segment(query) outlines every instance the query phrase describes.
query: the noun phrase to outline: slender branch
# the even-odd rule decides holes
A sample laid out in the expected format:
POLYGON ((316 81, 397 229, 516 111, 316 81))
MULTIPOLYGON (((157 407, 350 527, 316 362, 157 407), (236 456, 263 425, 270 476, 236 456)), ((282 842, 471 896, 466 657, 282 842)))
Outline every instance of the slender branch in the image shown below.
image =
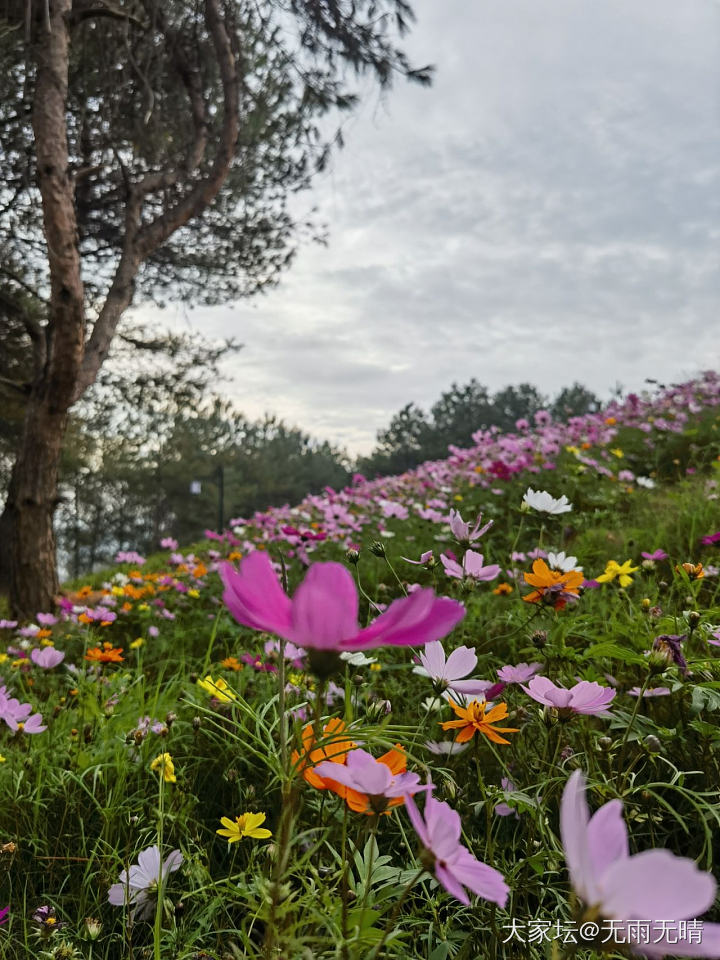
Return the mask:
MULTIPOLYGON (((81 372, 76 385, 74 398, 78 399, 94 381, 107 354, 121 316, 132 300, 136 273, 141 263, 148 258, 178 229, 205 209, 217 195, 226 179, 235 153, 239 129, 239 77, 227 26, 221 16, 218 0, 205 0, 205 21, 214 46, 222 83, 224 104, 223 124, 215 159, 206 176, 201 179, 172 207, 146 225, 141 225, 143 198, 148 192, 176 183, 176 171, 150 175, 130 188, 126 209, 123 249, 112 284, 86 346, 81 372)), ((189 155, 189 163, 199 161, 205 149, 201 139, 207 136, 203 108, 202 130, 197 136, 189 155)), ((200 123, 200 105, 192 91, 194 80, 189 80, 192 110, 196 125, 200 123)))
POLYGON ((98 5, 86 0, 75 0, 72 10, 67 19, 69 26, 73 27, 82 22, 89 19, 104 17, 133 23, 146 30, 148 24, 128 11, 105 3, 98 5))

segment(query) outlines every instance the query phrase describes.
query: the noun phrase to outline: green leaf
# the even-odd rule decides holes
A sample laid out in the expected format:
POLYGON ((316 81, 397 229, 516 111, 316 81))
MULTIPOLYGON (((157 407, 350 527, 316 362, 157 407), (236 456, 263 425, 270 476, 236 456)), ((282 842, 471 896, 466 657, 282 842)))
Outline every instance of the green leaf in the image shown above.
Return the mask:
POLYGON ((645 664, 646 660, 642 655, 628 648, 626 648, 612 642, 604 642, 593 645, 586 649, 582 655, 583 660, 591 659, 601 657, 611 659, 633 664, 645 664))

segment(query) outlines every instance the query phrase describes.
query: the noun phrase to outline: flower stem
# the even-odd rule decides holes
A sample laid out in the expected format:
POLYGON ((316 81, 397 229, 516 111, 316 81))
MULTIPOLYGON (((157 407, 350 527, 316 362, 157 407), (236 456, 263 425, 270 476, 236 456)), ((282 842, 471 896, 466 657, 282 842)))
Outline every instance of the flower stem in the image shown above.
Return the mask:
POLYGON ((157 834, 158 857, 159 861, 158 866, 157 899, 153 936, 154 954, 154 960, 161 960, 161 936, 163 901, 163 860, 162 853, 164 809, 164 777, 161 769, 159 773, 158 827, 157 834))
POLYGON ((381 954, 382 949, 391 933, 395 928, 395 923, 411 889, 425 872, 425 868, 421 867, 408 883, 391 914, 385 929, 381 940, 368 960, 377 960, 381 954))

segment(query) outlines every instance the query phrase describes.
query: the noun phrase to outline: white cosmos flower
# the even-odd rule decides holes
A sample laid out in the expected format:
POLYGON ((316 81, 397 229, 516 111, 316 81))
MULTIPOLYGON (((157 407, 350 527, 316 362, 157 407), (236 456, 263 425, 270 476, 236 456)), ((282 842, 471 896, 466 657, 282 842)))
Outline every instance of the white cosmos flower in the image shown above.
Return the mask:
POLYGON ((340 658, 350 665, 355 667, 366 666, 376 662, 378 658, 368 657, 361 651, 354 652, 350 651, 345 651, 340 654, 340 658))
POLYGON ((523 498, 523 502, 528 507, 536 510, 540 512, 544 512, 555 515, 564 513, 572 510, 572 505, 564 494, 559 500, 554 498, 546 491, 535 491, 529 487, 523 498))
POLYGON ((642 477, 636 477, 635 481, 638 486, 648 489, 652 489, 656 486, 655 481, 648 477, 640 476, 642 477))
POLYGON ((547 561, 550 568, 566 573, 572 570, 578 570, 582 572, 583 568, 577 564, 577 557, 573 556, 566 556, 565 551, 557 553, 549 552, 547 561))
POLYGON ((469 743, 457 743, 457 741, 426 741, 425 746, 430 752, 436 755, 443 755, 447 756, 459 754, 469 747, 469 743))

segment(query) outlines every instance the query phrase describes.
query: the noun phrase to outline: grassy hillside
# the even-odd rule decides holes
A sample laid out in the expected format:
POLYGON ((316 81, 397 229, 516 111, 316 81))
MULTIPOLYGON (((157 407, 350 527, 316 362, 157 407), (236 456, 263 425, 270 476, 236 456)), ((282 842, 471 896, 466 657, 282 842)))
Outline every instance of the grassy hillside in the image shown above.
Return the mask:
POLYGON ((633 853, 661 847, 698 864, 665 860, 634 887, 657 885, 653 920, 720 919, 701 871, 717 872, 720 676, 720 543, 706 542, 720 529, 720 380, 708 374, 702 380, 613 405, 601 413, 558 425, 542 414, 510 435, 478 431, 472 447, 398 477, 366 482, 232 522, 229 529, 181 551, 176 544, 147 559, 127 555, 117 567, 66 587, 55 611, 39 611, 35 625, 0 621, 3 726, 0 825, 1 902, 11 908, 0 934, 3 957, 172 958, 448 958, 624 955, 609 921, 626 918, 567 868, 558 814, 583 770, 591 810, 620 799, 633 853), (350 792, 312 770, 323 759, 353 771, 352 747, 386 759, 411 793, 431 780, 441 826, 461 817, 463 846, 497 873, 470 874, 469 897, 443 871, 443 855, 416 831, 403 796, 372 790, 350 792), (408 632, 388 630, 395 641, 343 661, 311 649, 320 642, 336 648, 353 636, 353 580, 359 593, 358 632, 383 613, 422 609, 408 632), (415 673, 428 631, 456 610, 461 620, 436 631, 446 654, 463 646, 468 677, 486 688, 462 701, 462 687, 415 673), (320 569, 329 577, 301 590, 287 630, 284 603, 266 579, 244 595, 258 552, 265 552, 290 596, 320 569), (109 903, 110 887, 154 844, 167 856, 178 850, 164 881, 160 910, 145 857, 109 903), (239 624, 224 602, 218 567, 227 561, 239 571, 234 614, 259 629, 239 624), (704 895, 673 916, 660 872, 679 890, 702 886, 704 895), (572 507, 556 514, 522 503, 528 486, 572 507), (454 512, 493 525, 469 545, 454 512), (139 918, 123 903, 144 884, 139 918), (579 937, 580 924, 598 921, 597 939, 579 937), (304 650, 277 639, 281 633, 306 639, 304 650), (243 837, 228 844, 221 818, 243 837), (472 715, 476 725, 440 727, 472 715), (267 815, 255 831, 246 813, 267 815))

